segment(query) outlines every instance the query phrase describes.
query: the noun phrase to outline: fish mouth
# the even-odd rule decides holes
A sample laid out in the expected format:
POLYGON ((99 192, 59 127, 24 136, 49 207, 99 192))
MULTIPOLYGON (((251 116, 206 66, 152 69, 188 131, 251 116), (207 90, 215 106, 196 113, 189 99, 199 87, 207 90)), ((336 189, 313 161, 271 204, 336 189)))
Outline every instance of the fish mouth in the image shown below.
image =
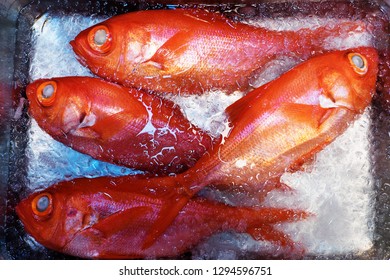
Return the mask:
POLYGON ((20 220, 22 221, 24 225, 25 225, 24 221, 26 220, 26 216, 22 208, 21 204, 19 204, 15 207, 15 211, 20 220))
POLYGON ((76 40, 73 40, 69 42, 73 50, 76 55, 77 60, 84 66, 87 66, 87 62, 86 57, 87 53, 85 52, 84 48, 80 47, 76 40))
POLYGON ((34 231, 34 225, 29 222, 30 219, 33 219, 33 217, 29 215, 28 211, 25 211, 26 207, 30 204, 22 200, 15 208, 15 211, 20 221, 21 221, 26 232, 30 234, 34 231))

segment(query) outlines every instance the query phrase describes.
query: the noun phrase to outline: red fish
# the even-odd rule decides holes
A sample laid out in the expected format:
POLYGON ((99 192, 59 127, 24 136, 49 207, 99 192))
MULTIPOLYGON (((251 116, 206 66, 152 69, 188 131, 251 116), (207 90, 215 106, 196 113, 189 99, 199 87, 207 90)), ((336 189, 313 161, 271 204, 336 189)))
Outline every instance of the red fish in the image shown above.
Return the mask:
MULTIPOLYGON (((206 186, 227 187, 239 187, 249 191, 261 191, 266 194, 271 189, 286 187, 279 180, 285 171, 294 171, 344 132, 357 116, 361 114, 370 103, 374 92, 378 66, 378 56, 375 48, 358 48, 353 50, 337 51, 312 58, 294 68, 277 79, 251 92, 227 108, 226 113, 230 122, 231 129, 227 137, 221 140, 219 146, 203 156, 192 168, 174 177, 150 178, 147 182, 148 186, 158 185, 172 191, 166 195, 171 197, 173 204, 159 213, 165 221, 155 225, 146 244, 151 244, 154 238, 163 232, 171 223, 188 199, 206 186)), ((145 180, 141 180, 138 184, 145 185, 145 180)))
POLYGON ((189 122, 174 103, 138 90, 124 88, 96 78, 84 77, 66 77, 35 81, 27 87, 27 94, 30 104, 29 111, 41 128, 57 140, 81 152, 89 155, 97 159, 153 173, 164 174, 180 172, 191 166, 212 146, 213 140, 209 135, 189 122))
POLYGON ((284 222, 302 220, 310 214, 297 210, 266 208, 249 208, 233 207, 199 198, 194 198, 189 201, 163 235, 150 248, 144 248, 143 243, 152 225, 158 222, 158 213, 171 203, 158 188, 151 189, 140 186, 139 188, 129 188, 135 178, 115 178, 103 177, 92 179, 78 179, 71 181, 59 183, 43 191, 33 194, 18 204, 16 210, 26 229, 37 241, 48 248, 72 255, 85 258, 144 258, 175 257, 187 251, 213 234, 224 231, 248 232, 255 240, 268 240, 283 246, 293 246, 293 241, 286 235, 273 228, 274 224, 284 222))
POLYGON ((322 50, 325 39, 339 33, 364 28, 361 24, 356 23, 346 26, 336 26, 320 28, 315 30, 305 29, 298 31, 283 31, 279 32, 251 26, 230 20, 220 14, 199 10, 178 10, 154 10, 134 12, 113 17, 83 31, 73 40, 71 44, 81 63, 89 68, 94 74, 127 86, 142 87, 149 90, 160 92, 199 94, 206 90, 219 89, 228 91, 250 89, 250 81, 265 63, 278 56, 291 55, 302 59, 322 50))

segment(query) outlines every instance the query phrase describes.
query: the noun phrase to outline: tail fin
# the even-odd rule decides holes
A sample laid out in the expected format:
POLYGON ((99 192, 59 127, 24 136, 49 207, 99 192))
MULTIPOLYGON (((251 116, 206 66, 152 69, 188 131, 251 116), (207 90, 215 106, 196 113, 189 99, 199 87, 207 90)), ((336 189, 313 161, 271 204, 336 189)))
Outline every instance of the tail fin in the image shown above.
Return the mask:
POLYGON ((297 31, 296 34, 298 39, 297 44, 293 39, 291 43, 296 45, 297 49, 297 53, 301 53, 304 57, 302 58, 307 58, 311 56, 320 54, 324 51, 328 50, 343 49, 347 49, 352 47, 356 47, 356 41, 362 44, 369 45, 371 42, 365 42, 366 35, 369 31, 368 30, 367 24, 362 21, 340 20, 338 21, 331 21, 317 28, 303 28, 297 31), (353 40, 354 36, 357 39, 353 40))
POLYGON ((195 194, 194 192, 190 191, 189 185, 190 181, 186 180, 185 173, 181 173, 185 176, 180 174, 172 177, 159 177, 151 179, 159 184, 154 184, 156 188, 154 190, 162 202, 161 210, 155 220, 155 222, 152 226, 143 244, 142 249, 146 249, 152 245, 158 237, 162 235, 165 231, 172 223, 182 209, 195 194))
POLYGON ((292 240, 287 234, 281 231, 274 228, 274 225, 285 222, 290 222, 302 220, 307 218, 314 215, 313 214, 300 210, 287 209, 281 208, 260 208, 262 209, 257 209, 255 215, 251 220, 248 225, 246 232, 252 236, 255 240, 260 241, 268 241, 295 252, 301 251, 300 254, 304 251, 300 245, 292 240))
POLYGON ((184 206, 187 204, 191 197, 179 194, 171 193, 164 198, 171 203, 165 203, 162 207, 155 222, 149 232, 143 243, 142 250, 146 249, 153 245, 157 238, 161 236, 172 223, 184 206))

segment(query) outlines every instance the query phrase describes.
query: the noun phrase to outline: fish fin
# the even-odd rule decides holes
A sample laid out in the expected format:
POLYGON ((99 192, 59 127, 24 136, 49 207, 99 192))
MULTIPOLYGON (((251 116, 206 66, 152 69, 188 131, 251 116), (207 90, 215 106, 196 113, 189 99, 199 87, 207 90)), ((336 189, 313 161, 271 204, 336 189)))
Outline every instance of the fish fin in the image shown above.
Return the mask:
POLYGON ((294 192, 295 190, 288 185, 284 183, 280 182, 279 183, 278 185, 277 183, 276 189, 280 190, 284 192, 294 192))
POLYGON ((181 196, 177 194, 171 194, 165 197, 169 203, 165 203, 157 217, 156 221, 153 225, 144 241, 143 246, 142 244, 142 249, 146 249, 153 245, 157 238, 163 234, 166 230, 172 223, 182 209, 187 203, 191 197, 185 196, 181 196))
POLYGON ((296 191, 295 190, 286 184, 281 182, 279 177, 267 180, 257 192, 255 195, 259 202, 264 202, 266 198, 270 192, 275 190, 287 193, 288 192, 292 193, 296 191))
POLYGON ((284 247, 284 246, 288 246, 292 247, 294 243, 286 234, 282 232, 277 230, 271 225, 267 224, 264 224, 259 227, 253 228, 248 229, 248 234, 249 234, 257 241, 268 241, 270 242, 279 244, 284 247))
POLYGON ((73 131, 71 131, 71 134, 75 136, 79 136, 80 137, 93 139, 100 138, 100 136, 97 132, 90 128, 82 127, 84 128, 79 128, 73 131))
POLYGON ((326 119, 325 117, 329 111, 329 109, 321 107, 317 105, 303 104, 290 103, 286 103, 281 106, 279 110, 287 119, 291 120, 291 122, 295 122, 308 125, 314 128, 319 128, 326 119))
POLYGON ((258 218, 253 220, 247 229, 247 233, 251 235, 253 239, 266 241, 285 247, 290 247, 292 250, 295 246, 295 242, 285 233, 274 228, 274 224, 285 222, 296 221, 305 219, 314 215, 302 210, 270 208, 262 208, 257 210, 257 216, 258 218))
POLYGON ((261 207, 263 208, 255 208, 251 209, 251 213, 250 216, 252 217, 249 223, 248 229, 252 228, 256 228, 265 224, 272 224, 286 222, 290 222, 307 219, 308 218, 314 216, 314 214, 308 212, 303 210, 283 208, 261 207))
POLYGON ((289 167, 287 171, 290 172, 295 172, 299 170, 304 171, 306 170, 309 171, 308 169, 312 168, 313 164, 314 163, 316 158, 315 157, 328 143, 328 141, 323 141, 322 143, 311 150, 305 154, 296 159, 289 167))
POLYGON ((111 215, 95 224, 92 228, 99 231, 106 237, 110 236, 111 234, 122 230, 137 224, 142 223, 142 222, 147 214, 153 211, 152 207, 146 206, 139 206, 141 207, 136 207, 117 212, 111 215))
POLYGON ((291 192, 295 190, 286 184, 280 181, 280 177, 276 177, 278 178, 269 179, 265 184, 264 188, 267 192, 271 191, 275 189, 285 192, 291 192))
POLYGON ((221 22, 226 23, 226 22, 231 24, 232 26, 236 23, 226 18, 224 15, 217 13, 210 12, 206 10, 194 9, 183 9, 183 16, 191 17, 193 19, 201 24, 210 24, 221 21, 221 22))
MULTIPOLYGON (((192 40, 194 40, 194 32, 188 31, 180 31, 174 35, 162 45, 150 59, 146 61, 141 64, 144 69, 152 76, 154 72, 161 73, 159 72, 169 71, 172 65, 175 67, 176 71, 184 72, 192 68, 192 66, 197 62, 193 61, 190 65, 183 69, 176 63, 180 61, 180 57, 187 51, 190 50, 189 45, 192 40)), ((191 56, 195 58, 197 56, 191 56)))
POLYGON ((129 126, 129 120, 119 116, 127 115, 122 112, 117 114, 113 114, 107 117, 98 120, 98 123, 96 123, 96 119, 92 122, 91 120, 83 121, 86 119, 92 119, 86 115, 81 123, 79 127, 73 134, 77 136, 81 136, 89 138, 97 138, 102 141, 106 141, 113 138, 117 135, 125 131, 125 127, 129 126))
POLYGON ((248 108, 252 107, 253 104, 256 104, 256 99, 257 99, 262 95, 262 91, 258 90, 254 90, 236 101, 225 109, 225 113, 226 113, 230 122, 234 125, 240 118, 244 112, 248 110, 248 108))
POLYGON ((159 183, 156 185, 154 181, 149 181, 148 184, 153 184, 155 187, 155 195, 163 201, 161 208, 154 223, 151 227, 143 243, 142 248, 145 249, 149 248, 154 243, 157 238, 161 236, 172 223, 189 200, 194 196, 198 189, 194 188, 189 189, 188 182, 188 177, 179 176, 169 177, 159 177, 159 183))
MULTIPOLYGON (((332 114, 332 109, 322 107, 317 105, 299 104, 285 104, 279 109, 284 118, 303 126, 305 125, 314 130, 320 130, 322 125, 328 118, 332 114)), ((305 170, 306 167, 310 166, 310 164, 314 162, 316 154, 324 148, 330 141, 329 139, 323 139, 323 141, 317 143, 312 149, 301 156, 294 161, 290 166, 287 171, 290 172, 294 172, 298 170, 305 170)))

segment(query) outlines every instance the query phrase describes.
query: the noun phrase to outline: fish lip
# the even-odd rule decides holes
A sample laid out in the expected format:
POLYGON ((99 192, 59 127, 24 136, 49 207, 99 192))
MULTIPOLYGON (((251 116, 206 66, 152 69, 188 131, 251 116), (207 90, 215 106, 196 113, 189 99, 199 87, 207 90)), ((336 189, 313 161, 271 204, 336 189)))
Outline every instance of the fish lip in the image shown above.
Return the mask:
POLYGON ((24 213, 21 208, 21 205, 19 204, 15 207, 15 211, 17 215, 22 222, 26 219, 26 215, 24 213))
POLYGON ((69 43, 76 54, 77 52, 78 54, 79 50, 77 43, 76 45, 76 40, 71 40, 69 43))
POLYGON ((20 221, 21 221, 26 232, 29 234, 36 240, 36 238, 35 237, 31 235, 32 230, 33 232, 33 227, 27 222, 29 217, 28 215, 29 214, 25 212, 27 211, 23 211, 23 206, 24 205, 20 204, 24 202, 22 201, 15 207, 15 211, 17 215, 18 216, 20 221))
POLYGON ((81 49, 78 44, 77 45, 76 40, 71 40, 69 43, 71 46, 73 50, 76 55, 77 60, 84 66, 87 66, 87 59, 85 58, 86 54, 82 47, 81 49))

